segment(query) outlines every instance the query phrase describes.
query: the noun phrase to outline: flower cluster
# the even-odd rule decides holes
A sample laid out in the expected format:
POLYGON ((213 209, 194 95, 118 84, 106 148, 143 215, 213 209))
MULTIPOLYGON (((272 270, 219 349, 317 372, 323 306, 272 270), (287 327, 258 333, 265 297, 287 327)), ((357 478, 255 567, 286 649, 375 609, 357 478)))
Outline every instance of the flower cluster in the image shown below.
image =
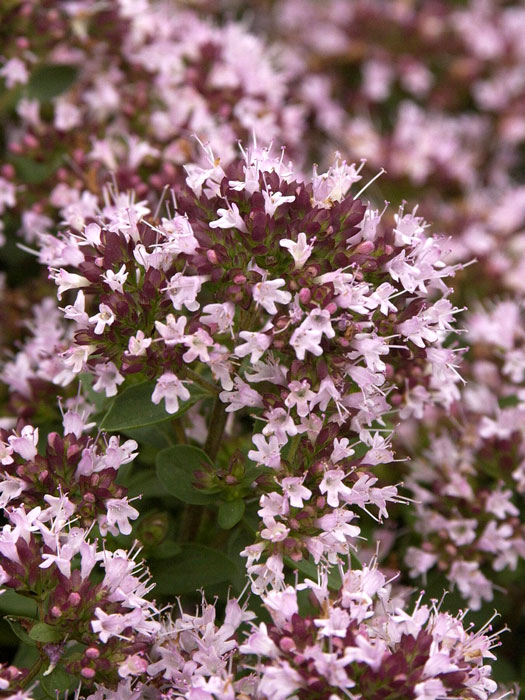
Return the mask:
POLYGON ((7 648, 20 640, 18 651, 0 661, 0 695, 11 700, 41 700, 74 691, 76 700, 312 700, 348 697, 357 700, 493 700, 514 695, 499 680, 518 675, 519 618, 497 664, 491 619, 477 633, 465 623, 465 602, 487 620, 487 602, 517 612, 525 553, 525 372, 523 124, 525 96, 524 9, 518 1, 270 0, 263 2, 164 0, 5 0, 0 9, 0 151, 0 404, 0 635, 7 648), (444 584, 453 592, 437 602, 444 584), (417 578, 428 593, 412 589, 417 578))
POLYGON ((47 0, 14 3, 14 8, 4 11, 11 31, 2 48, 3 63, 0 76, 13 106, 6 131, 9 160, 0 177, 0 212, 18 207, 23 236, 31 242, 37 233, 50 228, 58 214, 57 210, 70 207, 88 211, 108 172, 113 172, 121 188, 136 187, 141 197, 147 190, 147 183, 159 188, 171 176, 174 165, 194 160, 200 153, 195 137, 210 143, 225 163, 236 157, 237 141, 255 138, 264 145, 275 139, 293 149, 298 146, 305 127, 305 110, 291 99, 288 73, 280 64, 279 58, 241 24, 229 21, 221 27, 182 7, 162 2, 64 3, 47 0), (19 182, 29 168, 32 172, 32 188, 24 187, 19 182))
POLYGON ((498 572, 508 568, 516 570, 518 562, 525 557, 525 525, 521 516, 525 486, 525 453, 523 429, 525 413, 523 386, 525 370, 523 311, 517 302, 503 301, 488 311, 480 310, 468 317, 469 362, 463 366, 469 380, 452 415, 433 416, 427 423, 428 444, 413 463, 406 484, 416 502, 414 532, 419 542, 408 547, 405 559, 412 576, 423 575, 437 565, 473 609, 480 609, 483 600, 491 601, 498 572))
MULTIPOLYGON (((114 665, 147 649, 146 641, 159 627, 152 618, 157 609, 143 597, 150 589, 137 558, 139 551, 136 547, 128 553, 121 549, 110 549, 107 536, 103 547, 95 536, 94 526, 101 535, 131 533, 130 520, 135 520, 139 514, 126 498, 124 489, 115 483, 115 477, 120 466, 134 460, 137 445, 132 439, 120 444, 118 437, 111 437, 104 451, 91 439, 82 435, 86 427, 84 417, 70 410, 64 417, 64 438, 53 432, 48 436, 45 457, 37 453, 38 431, 27 424, 18 431, 1 431, 0 442, 2 471, 0 487, 0 502, 6 522, 0 530, 0 575, 2 586, 35 601, 37 608, 36 615, 16 619, 29 639, 42 644, 42 653, 50 673, 59 661, 67 670, 88 682, 95 677, 111 685, 120 680, 114 665), (72 642, 79 642, 84 650, 79 654, 72 642)), ((25 674, 8 672, 15 685, 26 682, 25 674)))
POLYGON ((424 216, 436 226, 454 234, 455 256, 464 262, 478 257, 488 277, 485 287, 523 290, 523 229, 524 219, 522 174, 519 160, 525 142, 524 117, 525 91, 523 42, 521 36, 525 23, 525 13, 521 2, 474 0, 462 3, 433 0, 411 3, 358 0, 350 4, 335 0, 319 3, 314 0, 282 0, 274 4, 272 28, 298 56, 297 69, 303 80, 297 80, 297 90, 319 128, 330 136, 324 140, 327 154, 334 144, 353 159, 366 158, 373 172, 384 166, 387 171, 375 196, 395 201, 409 194, 424 216))
POLYGON ((271 623, 258 625, 240 649, 242 653, 258 654, 260 678, 257 697, 284 699, 291 697, 339 697, 343 694, 357 698, 400 699, 410 697, 420 700, 457 697, 488 698, 496 689, 496 684, 490 678, 490 667, 482 664, 484 659, 494 657, 490 649, 495 645, 495 637, 488 634, 489 626, 476 633, 467 632, 463 625, 463 616, 454 617, 440 610, 435 600, 430 607, 418 600, 410 612, 401 597, 392 596, 385 576, 374 566, 343 572, 341 588, 334 593, 328 587, 326 577, 321 577, 320 582, 306 581, 297 588, 309 590, 313 612, 301 614, 297 590, 289 586, 263 595, 263 602, 271 617, 271 623))
MULTIPOLYGON (((270 619, 269 623, 254 624, 252 613, 233 599, 228 602, 223 624, 217 624, 215 607, 205 602, 197 615, 183 613, 176 619, 164 620, 151 649, 152 663, 134 671, 140 679, 135 691, 156 688, 163 692, 169 690, 191 700, 250 698, 254 700, 327 697, 378 698, 432 700, 460 697, 486 699, 497 689, 490 677, 490 667, 483 662, 494 657, 491 649, 497 645, 497 635, 491 634, 489 623, 475 634, 464 628, 463 615, 456 617, 441 611, 435 600, 429 607, 418 600, 410 612, 402 595, 393 595, 390 584, 379 570, 374 565, 343 573, 342 585, 335 591, 329 589, 326 574, 317 583, 308 580, 297 587, 309 593, 309 603, 291 586, 266 591, 261 598, 270 619), (251 620, 251 631, 242 633, 251 620)), ((118 697, 134 697, 127 682, 121 682, 118 697)), ((118 696, 99 693, 91 696, 92 700, 118 696)))
POLYGON ((130 374, 156 380, 152 403, 164 401, 167 412, 176 415, 196 382, 217 392, 227 414, 247 409, 264 425, 254 435, 248 459, 273 471, 273 482, 262 503, 262 542, 248 555, 258 560, 262 549, 298 558, 308 551, 316 559, 335 561, 358 533, 349 506, 378 508, 380 517, 387 516, 386 501, 398 499, 397 487, 379 488, 370 469, 393 460, 385 417, 401 408, 406 416, 436 402, 448 407, 458 395, 455 351, 441 346, 458 311, 447 298, 445 279, 456 271, 441 262, 447 242, 424 235, 426 224, 419 216, 399 210, 393 230, 381 224, 381 214, 346 193, 360 177, 356 168, 341 161, 307 183, 297 182, 290 167, 264 151, 245 154, 245 159, 224 168, 212 158, 208 169, 188 165, 186 182, 177 186, 174 212, 159 221, 151 218, 146 204, 118 193, 82 231, 66 231, 56 238, 42 237, 40 257, 49 263, 60 295, 77 288, 75 303, 63 307, 65 317, 76 323, 75 342, 62 353, 63 369, 53 381, 65 384, 83 370, 94 374, 93 389, 112 397, 130 374))

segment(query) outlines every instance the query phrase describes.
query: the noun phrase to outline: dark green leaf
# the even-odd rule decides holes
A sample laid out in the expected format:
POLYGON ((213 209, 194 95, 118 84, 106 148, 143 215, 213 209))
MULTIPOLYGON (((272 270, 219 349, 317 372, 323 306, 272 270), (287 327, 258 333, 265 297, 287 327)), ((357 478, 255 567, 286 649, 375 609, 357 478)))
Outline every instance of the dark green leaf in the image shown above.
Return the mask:
POLYGON ((64 637, 64 633, 55 626, 52 626, 42 622, 37 622, 32 628, 29 633, 29 637, 36 642, 45 643, 52 643, 62 641, 64 637))
POLYGON ((21 623, 22 620, 32 622, 30 618, 9 616, 5 618, 15 635, 24 643, 28 645, 35 645, 35 641, 32 640, 26 630, 21 623))
POLYGON ((203 505, 216 502, 216 496, 202 491, 193 486, 194 473, 195 469, 202 469, 202 464, 212 464, 206 454, 199 448, 187 445, 178 445, 161 451, 157 456, 157 475, 158 479, 168 494, 175 496, 183 502, 194 505, 203 505))
POLYGON ((78 74, 78 70, 75 66, 69 65, 44 65, 35 69, 30 78, 28 85, 28 93, 31 98, 35 98, 41 102, 49 101, 63 93, 73 84, 78 74))
POLYGON ((203 545, 193 544, 181 544, 182 551, 172 559, 169 564, 163 563, 158 569, 152 565, 152 571, 156 584, 156 592, 168 595, 175 595, 193 592, 204 586, 209 586, 226 581, 233 580, 238 574, 236 566, 224 553, 203 545))
POLYGON ((65 669, 59 666, 52 671, 49 675, 42 674, 39 679, 41 686, 48 695, 53 699, 57 698, 57 691, 61 694, 69 690, 73 690, 77 688, 79 684, 79 679, 66 672, 65 669))
POLYGON ((26 157, 11 155, 10 159, 14 167, 19 178, 24 182, 28 184, 38 184, 42 183, 50 177, 60 165, 62 161, 62 157, 56 157, 51 160, 43 162, 38 162, 26 157))
POLYGON ((167 540, 153 547, 147 549, 146 554, 148 559, 167 559, 177 556, 181 551, 182 545, 176 542, 167 540))
POLYGON ((17 593, 11 589, 6 589, 4 593, 0 597, 0 612, 14 616, 19 616, 35 618, 37 614, 37 606, 34 601, 17 593))
POLYGON ((166 496, 166 489, 159 481, 155 474, 149 469, 136 473, 125 485, 128 490, 128 497, 132 497, 141 496, 150 498, 166 496))
MULTIPOLYGON (((168 432, 163 424, 156 424, 158 425, 149 426, 122 431, 126 436, 135 440, 140 444, 150 446, 159 449, 164 449, 174 444, 173 443, 168 432)), ((168 429, 172 426, 168 425, 168 429)))
POLYGON ((221 528, 226 529, 232 529, 242 518, 245 511, 245 502, 241 499, 237 499, 237 500, 221 503, 218 510, 218 523, 221 528))
POLYGON ((158 404, 152 404, 151 397, 157 382, 150 381, 128 387, 116 397, 100 424, 101 429, 107 431, 126 431, 152 425, 176 418, 180 416, 205 395, 199 387, 192 386, 190 390, 191 396, 186 402, 180 402, 179 412, 172 414, 167 413, 164 407, 164 401, 158 404))

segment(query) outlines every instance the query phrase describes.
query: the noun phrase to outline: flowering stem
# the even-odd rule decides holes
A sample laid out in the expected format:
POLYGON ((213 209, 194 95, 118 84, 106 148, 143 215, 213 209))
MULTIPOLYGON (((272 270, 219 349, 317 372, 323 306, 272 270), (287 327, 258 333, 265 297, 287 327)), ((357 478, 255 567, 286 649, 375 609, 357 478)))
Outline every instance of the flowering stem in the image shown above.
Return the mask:
MULTIPOLYGON (((208 434, 204 450, 212 462, 214 461, 220 448, 222 441, 227 419, 227 415, 224 404, 217 395, 210 417, 208 434)), ((179 541, 188 541, 190 533, 197 535, 209 513, 208 509, 198 506, 187 504, 184 509, 181 520, 179 532, 179 541)))
POLYGON ((40 656, 35 662, 29 671, 28 675, 20 682, 20 688, 23 689, 29 686, 31 682, 40 672, 43 666, 44 661, 42 657, 40 656))
POLYGON ((204 449, 211 461, 215 460, 221 444, 227 420, 227 415, 224 404, 219 397, 216 397, 210 418, 208 434, 204 449))
POLYGON ((192 370, 186 367, 185 369, 187 377, 204 388, 213 395, 217 395, 220 391, 219 387, 208 381, 192 370))

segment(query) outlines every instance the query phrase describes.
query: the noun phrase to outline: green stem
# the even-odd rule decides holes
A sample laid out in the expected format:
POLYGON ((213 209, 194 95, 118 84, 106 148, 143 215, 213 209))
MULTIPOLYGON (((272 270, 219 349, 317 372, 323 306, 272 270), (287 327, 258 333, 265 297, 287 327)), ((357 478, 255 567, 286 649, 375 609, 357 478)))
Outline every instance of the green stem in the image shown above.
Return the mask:
POLYGON ((201 506, 186 504, 183 509, 178 534, 178 542, 196 541, 197 537, 196 536, 200 526, 202 515, 203 507, 201 506))
POLYGON ((210 418, 208 434, 204 449, 204 450, 212 462, 214 461, 219 451, 222 441, 227 420, 226 405, 217 397, 214 404, 210 418))
POLYGON ((187 442, 185 431, 183 423, 183 417, 175 420, 172 423, 175 436, 178 444, 186 444, 187 442))
POLYGON ((216 395, 220 392, 220 388, 215 385, 202 377, 197 373, 190 369, 186 367, 185 369, 187 377, 207 390, 211 395, 216 395))
POLYGON ((42 657, 39 657, 29 671, 28 675, 20 682, 20 689, 24 689, 24 688, 28 687, 31 682, 40 672, 43 666, 44 661, 42 657))

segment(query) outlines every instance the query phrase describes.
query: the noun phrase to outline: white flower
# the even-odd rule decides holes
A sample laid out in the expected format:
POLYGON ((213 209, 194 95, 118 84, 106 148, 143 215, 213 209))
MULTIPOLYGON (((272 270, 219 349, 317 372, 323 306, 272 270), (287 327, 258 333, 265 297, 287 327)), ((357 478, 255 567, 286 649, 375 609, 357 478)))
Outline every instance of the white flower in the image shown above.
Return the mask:
POLYGON ((129 273, 126 271, 126 267, 124 263, 116 274, 112 270, 108 270, 102 277, 106 283, 112 291, 117 291, 123 294, 123 286, 127 279, 129 273))
POLYGON ((209 223, 210 228, 235 228, 243 232, 247 232, 246 226, 239 212, 238 206, 233 202, 230 209, 219 208, 217 212, 220 216, 220 218, 209 223))
POLYGON ((254 363, 258 361, 271 344, 272 340, 271 336, 261 333, 245 331, 240 331, 239 336, 246 342, 235 347, 235 352, 238 357, 244 357, 250 353, 250 362, 254 363))
POLYGON ((159 404, 162 399, 165 399, 165 403, 166 411, 171 414, 176 413, 179 408, 179 399, 186 402, 190 397, 190 392, 176 376, 171 372, 165 372, 157 381, 156 386, 151 398, 153 404, 159 404))
POLYGON ((126 498, 118 499, 108 499, 105 503, 107 510, 107 522, 110 527, 116 526, 120 532, 125 535, 130 534, 132 530, 129 520, 135 520, 139 515, 139 511, 131 506, 126 498))
POLYGON ((107 397, 115 396, 117 393, 117 387, 124 382, 124 378, 118 371, 117 366, 112 362, 110 362, 105 364, 96 366, 95 371, 98 378, 96 383, 93 386, 94 391, 98 392, 105 391, 107 397))
POLYGON ((103 333, 105 329, 106 325, 111 326, 115 320, 115 316, 112 310, 107 304, 101 303, 99 306, 99 313, 89 318, 89 321, 96 324, 94 331, 95 334, 99 335, 103 333))
POLYGON ((279 242, 279 245, 288 249, 290 253, 293 257, 295 262, 295 268, 298 269, 302 268, 310 256, 312 251, 314 238, 311 244, 307 244, 306 239, 306 234, 303 232, 299 232, 297 243, 290 239, 284 239, 279 242))
POLYGON ((265 309, 270 314, 276 314, 277 310, 276 303, 282 304, 286 304, 290 303, 292 296, 288 291, 279 291, 279 288, 285 285, 285 279, 276 279, 274 280, 268 280, 254 284, 252 291, 253 299, 265 309))
POLYGON ((269 440, 267 443, 264 436, 260 434, 254 435, 252 440, 258 449, 258 451, 252 450, 248 451, 248 458, 259 464, 263 464, 271 468, 277 468, 281 465, 280 444, 278 440, 275 436, 270 436, 269 440))
POLYGON ((319 486, 319 490, 322 494, 327 493, 327 502, 329 506, 336 507, 339 505, 339 495, 348 496, 352 493, 351 489, 342 483, 346 475, 342 469, 334 469, 326 472, 319 486))
POLYGON ((152 342, 152 338, 146 338, 144 332, 140 329, 135 336, 130 337, 128 344, 128 354, 135 356, 142 356, 146 354, 146 349, 150 346, 152 342))

